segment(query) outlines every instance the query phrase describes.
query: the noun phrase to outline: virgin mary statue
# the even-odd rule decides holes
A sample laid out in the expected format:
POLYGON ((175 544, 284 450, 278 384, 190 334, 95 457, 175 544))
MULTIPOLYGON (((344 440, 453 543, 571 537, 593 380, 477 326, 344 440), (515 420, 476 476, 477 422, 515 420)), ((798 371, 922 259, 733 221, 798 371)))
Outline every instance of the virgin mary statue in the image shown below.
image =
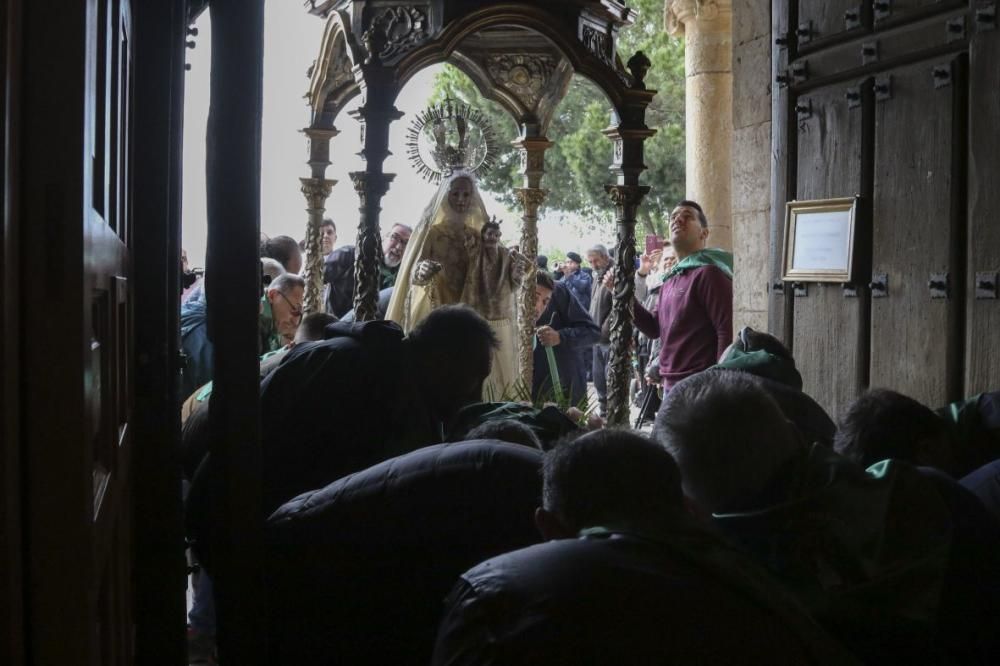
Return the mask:
POLYGON ((491 221, 478 191, 474 174, 466 170, 456 170, 444 179, 413 232, 402 260, 386 318, 398 323, 407 333, 418 324, 436 307, 464 303, 478 312, 489 321, 501 345, 493 355, 491 373, 484 386, 484 400, 498 400, 509 392, 517 377, 516 290, 525 269, 522 256, 498 246, 497 224, 491 221))

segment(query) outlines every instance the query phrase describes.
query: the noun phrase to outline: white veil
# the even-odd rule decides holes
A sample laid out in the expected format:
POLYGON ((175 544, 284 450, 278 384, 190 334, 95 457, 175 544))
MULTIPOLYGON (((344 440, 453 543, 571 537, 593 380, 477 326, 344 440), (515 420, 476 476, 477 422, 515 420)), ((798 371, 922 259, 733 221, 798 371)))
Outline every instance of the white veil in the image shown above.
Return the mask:
POLYGON ((464 223, 479 237, 484 224, 489 220, 474 174, 466 170, 456 170, 441 182, 436 194, 424 211, 410 238, 400 264, 393 292, 386 315, 386 319, 397 322, 407 333, 427 316, 434 306, 430 291, 433 286, 421 287, 413 284, 413 271, 424 255, 430 228, 444 223, 454 214, 448 202, 448 196, 452 183, 461 178, 467 178, 473 185, 473 191, 468 211, 464 215, 464 223))

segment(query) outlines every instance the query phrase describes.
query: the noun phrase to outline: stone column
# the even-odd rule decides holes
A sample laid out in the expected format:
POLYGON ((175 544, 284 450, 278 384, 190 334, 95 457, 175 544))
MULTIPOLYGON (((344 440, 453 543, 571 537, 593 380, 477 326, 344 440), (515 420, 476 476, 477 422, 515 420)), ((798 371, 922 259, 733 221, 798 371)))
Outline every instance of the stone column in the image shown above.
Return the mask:
POLYGON ((614 143, 614 164, 611 170, 617 174, 617 184, 605 186, 607 191, 617 210, 617 242, 614 271, 615 283, 610 321, 611 336, 607 374, 608 396, 608 425, 624 426, 628 424, 630 415, 629 386, 632 376, 632 343, 634 328, 634 319, 636 239, 635 230, 637 208, 651 188, 639 184, 640 175, 645 168, 643 157, 645 140, 656 133, 644 126, 628 127, 621 125, 604 131, 614 143))
POLYGON ((732 107, 733 80, 732 73, 732 0, 666 0, 667 31, 676 36, 683 34, 685 38, 686 103, 686 189, 688 197, 701 203, 708 218, 711 230, 710 245, 732 250, 731 191, 731 150, 733 134, 732 107))
POLYGON ((544 173, 544 154, 553 144, 544 137, 522 138, 513 143, 521 152, 523 183, 524 187, 516 190, 523 207, 523 224, 519 247, 521 252, 529 259, 529 265, 524 276, 519 296, 518 320, 519 342, 519 370, 522 383, 528 394, 525 398, 530 400, 533 382, 533 346, 535 326, 536 282, 538 242, 537 219, 538 211, 548 192, 540 187, 542 177, 544 173))
POLYGON ((306 233, 306 254, 303 271, 303 276, 306 282, 303 310, 306 314, 325 309, 322 302, 323 282, 323 257, 321 249, 321 231, 320 226, 325 213, 325 204, 336 181, 325 179, 326 168, 331 164, 329 157, 331 139, 339 134, 338 130, 332 126, 328 128, 307 128, 301 131, 308 137, 310 158, 308 162, 311 174, 309 178, 300 178, 302 194, 306 197, 308 218, 306 233))

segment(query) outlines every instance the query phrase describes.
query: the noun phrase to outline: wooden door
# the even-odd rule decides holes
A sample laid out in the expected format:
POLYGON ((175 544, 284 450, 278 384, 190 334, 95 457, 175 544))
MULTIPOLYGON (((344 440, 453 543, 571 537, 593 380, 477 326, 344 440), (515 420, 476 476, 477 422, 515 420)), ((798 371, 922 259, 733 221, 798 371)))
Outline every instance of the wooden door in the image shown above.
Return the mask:
POLYGON ((131 500, 130 478, 132 386, 132 310, 129 245, 131 236, 130 151, 132 42, 130 0, 91 0, 61 5, 57 12, 41 3, 25 3, 23 22, 23 159, 20 240, 22 271, 30 271, 19 307, 23 335, 21 375, 24 522, 25 620, 25 651, 31 664, 127 664, 133 657, 131 500))
POLYGON ((1000 164, 1000 42, 1000 33, 997 26, 996 2, 977 5, 973 18, 975 29, 970 41, 969 96, 969 145, 967 209, 968 226, 965 305, 966 309, 966 341, 965 352, 966 382, 964 393, 970 395, 1000 388, 1000 297, 1000 164))
POLYGON ((960 199, 964 190, 963 173, 965 128, 963 114, 965 89, 964 54, 915 63, 880 75, 879 86, 890 86, 877 103, 874 144, 875 182, 873 209, 873 276, 887 280, 882 297, 872 299, 872 336, 871 383, 875 386, 889 386, 928 405, 938 406, 961 397, 961 338, 958 315, 965 280, 958 251, 959 239, 964 237, 964 217, 960 199))
MULTIPOLYGON (((817 283, 794 285, 793 345, 806 392, 819 397, 822 407, 835 414, 850 402, 865 383, 867 375, 867 291, 851 285, 817 283)), ((864 178, 866 159, 865 150, 866 128, 871 110, 868 102, 870 82, 852 82, 817 89, 800 97, 796 103, 797 133, 796 198, 800 200, 823 199, 864 194, 868 188, 864 178), (848 98, 848 92, 858 95, 857 99, 848 98)), ((868 224, 865 215, 859 215, 857 232, 862 235, 868 224)))
MULTIPOLYGON (((775 84, 773 111, 774 210, 784 212, 786 201, 860 195, 853 285, 810 284, 795 297, 791 283, 773 291, 770 330, 792 344, 809 392, 835 416, 864 388, 874 385, 897 389, 933 407, 1000 385, 1000 347, 993 342, 1000 323, 995 274, 1000 272, 1000 237, 995 220, 1000 208, 1000 176, 995 146, 1000 145, 997 92, 1000 81, 995 0, 877 0, 856 4, 810 0, 775 0, 773 5, 775 84)), ((783 239, 784 216, 773 216, 772 238, 783 239)), ((772 254, 772 267, 781 259, 772 254)))

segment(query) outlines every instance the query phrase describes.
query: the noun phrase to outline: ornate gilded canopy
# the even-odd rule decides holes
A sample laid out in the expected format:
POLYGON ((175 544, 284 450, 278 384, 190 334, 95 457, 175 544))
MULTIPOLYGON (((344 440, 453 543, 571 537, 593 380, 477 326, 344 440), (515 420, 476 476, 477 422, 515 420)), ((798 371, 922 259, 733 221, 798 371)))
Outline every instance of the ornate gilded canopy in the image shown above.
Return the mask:
MULTIPOLYGON (((574 75, 586 77, 604 93, 612 107, 611 124, 603 133, 612 141, 610 172, 616 181, 606 187, 618 214, 617 284, 612 315, 612 349, 610 366, 611 422, 624 423, 628 418, 629 345, 631 340, 636 210, 648 189, 640 185, 644 141, 656 132, 645 125, 645 111, 655 95, 643 82, 651 62, 640 52, 623 61, 617 51, 618 31, 632 24, 638 15, 619 0, 554 0, 523 2, 487 0, 306 0, 306 10, 327 22, 317 59, 310 70, 308 98, 312 122, 304 131, 309 138, 311 177, 303 180, 303 191, 309 201, 309 220, 306 309, 319 308, 322 260, 318 255, 319 225, 332 181, 325 180, 335 119, 354 97, 363 95, 361 107, 350 113, 362 124, 364 171, 350 174, 362 205, 357 247, 355 307, 357 320, 373 319, 378 291, 378 264, 380 256, 379 210, 394 176, 383 172, 383 164, 389 153, 389 125, 402 115, 393 104, 408 80, 427 66, 447 61, 466 73, 485 97, 499 103, 516 120, 521 134, 514 144, 520 151, 524 186, 516 190, 523 205, 522 253, 533 257, 537 250, 537 214, 547 192, 541 186, 549 125, 574 75)), ((531 387, 535 303, 533 262, 520 298, 521 377, 531 387)))

